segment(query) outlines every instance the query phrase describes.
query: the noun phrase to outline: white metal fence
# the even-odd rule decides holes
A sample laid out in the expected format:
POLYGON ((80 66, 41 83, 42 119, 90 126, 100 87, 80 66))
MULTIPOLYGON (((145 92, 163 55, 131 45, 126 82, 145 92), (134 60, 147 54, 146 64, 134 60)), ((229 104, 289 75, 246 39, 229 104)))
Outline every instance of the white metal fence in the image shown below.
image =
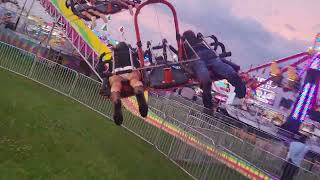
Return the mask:
MULTIPOLYGON (((277 174, 281 173, 281 168, 280 168, 285 161, 288 149, 284 144, 281 139, 271 134, 267 134, 272 139, 269 139, 259 136, 259 134, 265 134, 257 128, 255 133, 251 133, 247 132, 248 128, 248 125, 234 120, 229 117, 217 112, 213 116, 209 116, 202 112, 203 107, 183 98, 173 94, 169 97, 160 96, 157 94, 152 94, 149 99, 149 105, 150 105, 162 111, 170 110, 166 113, 185 123, 214 139, 217 144, 227 147, 238 155, 254 164, 255 165, 266 170, 272 174, 277 174), (227 122, 236 122, 241 128, 227 122), (226 137, 229 141, 223 141, 226 137), (257 159, 261 159, 261 161, 256 161, 257 159), (262 160, 266 160, 266 163, 262 160)), ((320 165, 305 159, 302 164, 303 169, 298 176, 304 177, 303 173, 309 173, 304 169, 307 169, 318 176, 320 175, 320 165)))
MULTIPOLYGON (((180 117, 175 117, 173 112, 169 112, 171 105, 163 110, 154 105, 150 109, 162 118, 159 122, 159 126, 152 125, 151 123, 130 113, 124 113, 124 127, 149 143, 162 153, 191 176, 196 179, 258 179, 277 179, 280 172, 276 172, 268 170, 273 176, 253 165, 249 162, 235 154, 230 147, 240 147, 234 145, 237 141, 228 139, 229 135, 221 129, 213 129, 220 132, 213 136, 200 131, 187 124, 179 120, 180 117), (231 171, 230 167, 238 171, 245 176, 240 176, 235 171, 231 171), (221 141, 232 142, 228 145, 221 143, 216 143, 221 141)), ((4 43, 0 43, 0 67, 21 75, 59 92, 71 98, 105 116, 109 118, 112 117, 112 106, 110 102, 103 97, 99 95, 100 83, 96 81, 65 67, 45 59, 34 56, 34 55, 4 43)), ((300 169, 299 178, 310 179, 318 179, 318 177, 311 173, 300 169)), ((258 160, 263 164, 270 164, 266 159, 258 160)), ((256 156, 250 158, 257 161, 256 156)), ((242 144, 241 148, 245 148, 242 144)))

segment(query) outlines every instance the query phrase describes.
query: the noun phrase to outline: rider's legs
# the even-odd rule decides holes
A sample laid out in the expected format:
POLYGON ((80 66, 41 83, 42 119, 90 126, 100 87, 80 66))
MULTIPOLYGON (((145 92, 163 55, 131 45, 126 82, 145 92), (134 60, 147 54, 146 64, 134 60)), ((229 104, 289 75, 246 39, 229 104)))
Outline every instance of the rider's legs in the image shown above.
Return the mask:
POLYGON ((201 81, 200 82, 200 88, 202 89, 203 93, 203 103, 205 108, 212 109, 213 107, 212 96, 211 92, 212 84, 208 68, 207 67, 206 62, 202 60, 201 60, 191 63, 190 64, 196 76, 197 80, 201 81))
POLYGON ((209 68, 217 74, 228 80, 229 83, 235 87, 235 91, 237 99, 238 98, 244 98, 246 93, 246 88, 245 84, 242 80, 237 72, 229 65, 223 62, 220 58, 215 58, 217 59, 213 59, 207 60, 207 64, 209 68))
POLYGON ((102 83, 100 91, 100 94, 106 96, 110 96, 110 92, 111 94, 110 89, 110 88, 108 84, 108 81, 107 77, 103 77, 105 78, 102 78, 102 83))
POLYGON ((143 84, 141 81, 141 76, 139 72, 137 71, 135 71, 128 74, 128 79, 130 83, 130 86, 133 87, 134 91, 135 95, 136 93, 136 98, 138 103, 140 115, 143 117, 146 117, 148 113, 148 106, 144 95, 144 91, 143 84))
POLYGON ((118 0, 117 3, 122 7, 125 9, 128 9, 131 15, 133 15, 133 8, 135 5, 136 4, 129 2, 131 1, 123 0, 118 0))
POLYGON ((121 125, 123 121, 123 117, 121 107, 121 90, 122 86, 121 81, 122 81, 122 77, 117 75, 114 75, 109 78, 111 89, 111 100, 113 104, 114 107, 113 118, 116 125, 121 125))
POLYGON ((88 12, 92 13, 94 15, 100 17, 106 24, 108 21, 108 20, 106 16, 98 11, 91 9, 89 9, 88 12))
POLYGON ((79 16, 79 14, 80 14, 86 18, 91 20, 91 25, 93 29, 96 25, 96 16, 94 16, 92 12, 94 11, 92 6, 91 6, 86 3, 81 3, 83 4, 76 4, 74 7, 76 11, 74 13, 79 16))
POLYGON ((83 11, 82 13, 81 11, 81 14, 91 20, 91 25, 93 29, 96 25, 96 17, 92 15, 88 12, 87 11, 83 11))
POLYGON ((231 66, 225 63, 218 57, 214 59, 210 59, 206 60, 207 66, 216 73, 221 76, 225 78, 228 78, 233 75, 238 73, 231 67, 231 66))

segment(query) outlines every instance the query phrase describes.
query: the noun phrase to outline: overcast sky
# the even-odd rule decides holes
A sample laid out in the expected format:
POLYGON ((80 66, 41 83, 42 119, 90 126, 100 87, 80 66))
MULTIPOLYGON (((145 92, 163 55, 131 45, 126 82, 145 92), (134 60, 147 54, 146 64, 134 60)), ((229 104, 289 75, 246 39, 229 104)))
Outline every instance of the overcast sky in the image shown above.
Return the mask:
MULTIPOLYGON (((217 35, 220 41, 224 42, 228 50, 233 52, 232 60, 240 64, 244 68, 248 67, 252 64, 258 64, 306 50, 308 46, 312 46, 312 41, 316 33, 320 31, 320 22, 317 13, 319 10, 320 4, 320 0, 213 0, 170 0, 177 9, 180 26, 181 31, 191 29, 208 35, 213 34, 217 35)), ((165 6, 161 5, 151 5, 142 11, 139 21, 141 25, 143 40, 153 40, 154 43, 160 41, 164 37, 170 40, 175 38, 171 14, 165 6)), ((112 16, 112 20, 108 25, 110 33, 113 37, 119 39, 121 36, 118 30, 122 25, 125 29, 125 36, 128 41, 135 44, 135 39, 133 25, 133 18, 127 11, 122 13, 112 16)), ((39 8, 33 8, 31 14, 43 14, 39 8)), ((25 0, 18 0, 22 2, 25 0)))

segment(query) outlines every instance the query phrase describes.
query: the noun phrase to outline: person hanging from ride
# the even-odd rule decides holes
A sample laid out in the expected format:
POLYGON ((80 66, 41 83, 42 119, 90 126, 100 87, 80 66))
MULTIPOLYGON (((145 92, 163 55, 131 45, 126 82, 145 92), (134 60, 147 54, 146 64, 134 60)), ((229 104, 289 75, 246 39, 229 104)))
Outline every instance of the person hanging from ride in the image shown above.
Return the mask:
POLYGON ((119 42, 119 44, 113 48, 113 56, 114 62, 111 60, 104 61, 103 58, 104 54, 101 55, 97 70, 98 70, 103 79, 103 84, 99 94, 102 94, 108 96, 110 95, 111 100, 114 106, 113 119, 117 125, 121 125, 123 121, 123 117, 121 107, 121 96, 123 88, 122 82, 127 81, 132 88, 137 100, 139 108, 139 112, 142 117, 146 117, 148 113, 148 106, 144 94, 144 89, 143 84, 141 80, 141 75, 139 71, 133 71, 129 73, 114 75, 109 76, 108 74, 117 72, 122 71, 131 70, 135 68, 139 68, 140 66, 137 53, 133 52, 130 56, 131 51, 130 46, 124 42, 119 42))
POLYGON ((17 2, 19 1, 13 0, 0 0, 0 4, 5 3, 10 3, 16 5, 20 4, 17 2))
POLYGON ((114 14, 119 12, 125 9, 129 10, 130 14, 133 15, 133 7, 137 7, 141 2, 141 0, 130 1, 128 0, 67 0, 66 2, 66 6, 71 8, 74 14, 80 17, 81 18, 92 22, 92 27, 96 27, 96 18, 102 18, 105 23, 109 22, 108 21, 107 17, 104 15, 114 14))
POLYGON ((130 14, 133 15, 133 8, 136 8, 141 2, 141 0, 130 1, 128 0, 106 0, 104 1, 97 1, 96 5, 96 9, 102 13, 105 14, 114 14, 122 11, 123 9, 128 10, 129 10, 130 14))
POLYGON ((236 71, 232 66, 228 64, 223 62, 221 58, 216 55, 213 51, 204 44, 202 39, 197 38, 194 32, 190 30, 183 32, 183 39, 189 43, 184 44, 185 49, 184 58, 189 59, 196 58, 195 53, 200 59, 200 60, 192 62, 189 64, 196 78, 196 79, 200 81, 200 86, 203 91, 203 98, 203 103, 205 107, 209 110, 213 108, 212 96, 211 92, 212 84, 212 77, 210 76, 211 72, 219 76, 223 79, 227 79, 229 83, 235 87, 236 99, 233 104, 241 103, 246 94, 246 88, 245 84, 242 80, 239 75, 236 71))
POLYGON ((108 22, 107 17, 103 14, 96 10, 95 5, 94 7, 95 0, 67 0, 66 3, 67 8, 71 7, 72 12, 79 17, 87 21, 91 21, 91 26, 92 28, 96 27, 96 21, 97 17, 103 19, 103 20, 106 24, 108 22))

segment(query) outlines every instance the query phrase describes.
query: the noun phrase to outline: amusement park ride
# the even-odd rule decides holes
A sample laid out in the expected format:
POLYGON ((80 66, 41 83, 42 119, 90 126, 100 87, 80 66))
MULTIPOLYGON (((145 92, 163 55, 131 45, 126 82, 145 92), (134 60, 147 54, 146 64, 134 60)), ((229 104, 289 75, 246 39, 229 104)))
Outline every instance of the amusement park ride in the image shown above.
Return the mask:
POLYGON ((306 116, 310 109, 315 107, 317 102, 317 95, 319 90, 320 70, 320 32, 316 37, 313 48, 309 50, 307 58, 308 58, 310 66, 306 68, 306 75, 303 87, 300 91, 300 94, 289 117, 288 117, 286 122, 282 125, 283 128, 293 132, 298 132, 300 126, 303 121, 305 120, 306 116))
POLYGON ((284 129, 294 133, 298 133, 302 123, 306 118, 310 110, 316 108, 317 104, 317 95, 319 90, 320 70, 320 33, 318 33, 315 39, 313 47, 310 48, 305 52, 300 53, 281 59, 250 69, 243 73, 248 73, 271 66, 270 75, 271 77, 260 83, 253 85, 253 90, 271 80, 275 81, 275 84, 281 87, 287 91, 293 91, 297 88, 299 95, 294 105, 291 113, 287 118, 285 123, 280 126, 284 129), (297 58, 301 58, 281 70, 278 66, 278 63, 282 63, 297 58), (283 76, 283 72, 288 72, 288 80, 287 84, 282 84, 283 76), (305 65, 300 73, 297 73, 295 67, 305 62, 305 65), (304 75, 305 79, 302 87, 299 89, 299 82, 303 77, 304 75))
MULTIPOLYGON (((143 72, 145 80, 147 79, 146 71, 154 70, 158 70, 160 76, 162 76, 161 80, 153 84, 149 81, 145 81, 146 88, 171 90, 180 86, 196 85, 198 81, 185 73, 181 73, 184 68, 184 65, 190 62, 199 60, 199 58, 191 59, 184 59, 184 46, 189 44, 182 39, 180 35, 177 15, 174 7, 169 1, 163 0, 146 0, 145 2, 135 1, 129 1, 137 4, 136 11, 134 15, 134 25, 136 33, 137 45, 137 52, 141 67, 137 69, 113 73, 114 74, 120 74, 135 71, 139 71, 143 72), (143 50, 138 22, 138 16, 142 8, 149 4, 161 3, 169 7, 173 14, 177 45, 177 50, 169 45, 168 51, 175 53, 178 61, 174 62, 168 62, 164 64, 157 64, 144 67, 145 63, 144 52, 150 52, 158 47, 151 47, 151 43, 147 43, 147 48, 143 50)), ((249 73, 269 67, 271 67, 271 77, 260 83, 256 83, 250 88, 254 89, 262 85, 271 80, 276 84, 287 90, 295 90, 298 81, 306 74, 303 88, 299 90, 300 95, 296 101, 293 109, 286 121, 281 127, 295 133, 299 132, 299 126, 305 119, 310 109, 315 108, 320 77, 320 34, 318 34, 313 47, 306 52, 300 53, 259 66, 240 73, 250 79, 249 73), (301 58, 283 69, 280 69, 276 64, 299 58, 301 58), (297 73, 295 68, 302 63, 307 63, 302 72, 297 73), (288 71, 288 83, 282 86, 283 74, 288 71)), ((83 58, 94 73, 102 80, 96 70, 96 66, 100 58, 110 62, 113 60, 111 46, 101 41, 96 35, 84 22, 79 16, 75 15, 80 12, 74 12, 74 8, 68 8, 63 0, 40 0, 41 4, 45 9, 54 19, 56 24, 64 30, 67 37, 83 58)), ((225 47, 215 36, 210 36, 205 38, 200 34, 197 35, 220 57, 227 57, 231 56, 231 52, 226 52, 225 47), (221 52, 217 53, 218 46, 221 48, 221 52), (206 38, 212 39, 212 42, 207 42, 206 38)), ((164 50, 163 58, 167 58, 166 50, 167 44, 165 40, 160 48, 164 50)), ((233 64, 233 67, 239 71, 239 67, 233 64)), ((79 1, 71 0, 74 3, 79 1)), ((80 2, 87 2, 86 0, 80 2)))
MULTIPOLYGON (((171 90, 183 86, 193 86, 198 84, 197 80, 193 79, 191 74, 184 70, 183 69, 184 64, 199 60, 199 58, 189 59, 182 58, 185 52, 185 47, 189 45, 186 41, 182 39, 180 34, 177 14, 174 7, 170 2, 163 0, 149 0, 142 3, 139 1, 132 1, 133 3, 140 4, 136 9, 134 16, 134 24, 136 32, 137 44, 137 52, 141 67, 139 68, 115 72, 108 75, 118 74, 116 75, 128 73, 135 71, 143 71, 143 79, 146 89, 154 89, 171 90), (142 8, 153 3, 161 3, 169 7, 173 15, 176 35, 177 46, 177 50, 171 45, 167 46, 166 40, 164 40, 162 46, 161 46, 151 47, 150 42, 147 42, 147 49, 142 50, 142 45, 140 31, 138 23, 138 16, 142 8), (159 57, 152 57, 155 59, 160 58, 164 59, 165 63, 160 63, 149 66, 144 65, 145 60, 144 56, 144 52, 152 52, 152 49, 159 49, 159 47, 163 50, 163 56, 159 57), (168 61, 168 51, 171 51, 171 54, 176 54, 178 61, 168 61)), ((63 20, 64 17, 60 16, 55 10, 51 8, 52 2, 44 1, 40 1, 52 16, 57 16, 57 21, 61 22, 62 26, 66 26, 67 31, 71 31, 71 35, 70 39, 74 39, 74 41, 80 41, 80 43, 74 42, 75 46, 82 52, 83 47, 88 49, 87 45, 82 43, 80 39, 66 21, 63 20)), ((220 57, 226 57, 231 56, 231 52, 226 52, 224 44, 219 42, 215 36, 210 36, 209 38, 214 41, 205 43, 217 54, 216 50, 220 47, 221 49, 220 57)), ((86 59, 92 70, 95 71, 97 53, 89 51, 91 55, 86 59), (91 58, 91 62, 89 62, 91 58)), ((113 61, 113 58, 109 57, 113 54, 109 51, 102 52, 99 59, 104 59, 108 61, 113 61)), ((82 13, 75 10, 75 8, 70 7, 73 14, 77 14, 81 18, 82 13)), ((127 82, 122 82, 124 89, 130 89, 127 82)), ((205 42, 205 37, 198 33, 198 38, 205 42)), ((123 93, 123 97, 131 96, 133 94, 129 92, 130 93, 123 93)), ((88 57, 85 50, 84 57, 88 57)), ((72 0, 71 4, 75 4, 72 0)), ((70 32, 66 33, 70 36, 70 32)), ((130 54, 132 54, 131 50, 130 54)))

